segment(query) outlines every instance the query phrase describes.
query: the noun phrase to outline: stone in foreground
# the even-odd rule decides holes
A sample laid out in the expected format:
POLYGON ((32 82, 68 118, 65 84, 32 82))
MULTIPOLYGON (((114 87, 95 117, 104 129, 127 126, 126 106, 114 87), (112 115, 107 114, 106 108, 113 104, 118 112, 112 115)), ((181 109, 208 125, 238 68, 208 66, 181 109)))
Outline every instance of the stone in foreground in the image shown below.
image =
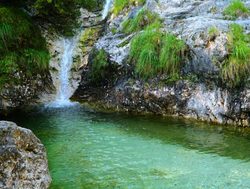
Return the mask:
POLYGON ((0 121, 0 185, 0 189, 46 189, 50 186, 51 178, 49 174, 47 158, 45 148, 38 138, 30 130, 23 128, 19 127, 13 122, 0 121))

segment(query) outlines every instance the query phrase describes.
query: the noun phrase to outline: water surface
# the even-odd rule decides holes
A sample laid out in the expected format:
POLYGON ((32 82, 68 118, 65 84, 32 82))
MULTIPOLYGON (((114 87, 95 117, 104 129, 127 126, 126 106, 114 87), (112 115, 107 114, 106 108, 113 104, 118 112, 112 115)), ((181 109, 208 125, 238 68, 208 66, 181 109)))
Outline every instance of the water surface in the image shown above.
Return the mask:
POLYGON ((243 189, 250 188, 250 133, 246 129, 244 132, 239 129, 230 129, 220 126, 214 126, 206 124, 167 118, 98 113, 87 110, 81 107, 70 107, 63 109, 33 110, 29 112, 18 112, 4 119, 12 120, 25 127, 31 129, 41 140, 45 144, 48 154, 49 166, 53 181, 50 189, 107 189, 111 188, 128 189, 167 189, 171 188, 186 189, 212 188, 243 189))

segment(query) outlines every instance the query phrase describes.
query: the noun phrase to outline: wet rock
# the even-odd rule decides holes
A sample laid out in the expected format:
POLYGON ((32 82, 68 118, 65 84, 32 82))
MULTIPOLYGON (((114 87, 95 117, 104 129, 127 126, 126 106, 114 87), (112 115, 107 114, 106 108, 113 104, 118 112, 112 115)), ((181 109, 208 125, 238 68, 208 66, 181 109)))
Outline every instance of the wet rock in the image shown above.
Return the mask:
POLYGON ((49 74, 49 73, 34 74, 31 78, 29 75, 29 77, 22 73, 23 72, 19 72, 14 75, 15 79, 19 82, 13 83, 7 83, 2 86, 0 92, 0 110, 8 110, 20 107, 27 105, 30 105, 35 104, 39 102, 39 95, 40 95, 49 91, 53 90, 53 86, 51 84, 51 78, 49 74))
MULTIPOLYGON (((142 7, 135 7, 131 6, 122 11, 116 16, 112 14, 106 25, 106 31, 103 36, 98 39, 94 46, 96 49, 104 49, 108 54, 113 64, 117 64, 122 69, 126 69, 116 78, 116 82, 104 85, 96 88, 87 82, 86 73, 82 74, 82 80, 79 87, 74 95, 75 99, 102 107, 120 111, 126 111, 140 113, 151 113, 165 115, 175 115, 207 121, 228 124, 234 124, 242 126, 250 126, 249 92, 249 87, 233 89, 227 88, 221 84, 219 73, 223 61, 227 58, 229 53, 227 47, 229 26, 234 22, 243 26, 247 34, 250 32, 250 18, 239 18, 235 21, 227 20, 224 18, 223 11, 230 3, 230 1, 216 0, 147 0, 144 8, 149 10, 159 15, 163 21, 163 31, 169 32, 174 34, 188 45, 188 56, 182 69, 183 76, 192 75, 197 75, 200 81, 191 82, 187 79, 183 78, 175 84, 170 84, 166 83, 164 78, 161 80, 159 75, 149 81, 141 81, 133 72, 133 64, 130 63, 128 58, 131 40, 136 33, 127 35, 122 32, 122 23, 127 19, 135 16, 142 7), (212 28, 216 28, 217 34, 211 36, 208 31, 212 28)), ((250 7, 250 1, 246 0, 243 2, 250 7)), ((88 60, 87 65, 89 64, 90 60, 88 60)), ((113 77, 111 73, 109 77, 113 77)))
POLYGON ((38 138, 33 134, 30 130, 19 127, 14 123, 10 122, 0 121, 0 184, 0 188, 5 189, 44 189, 50 188, 49 187, 51 180, 48 169, 48 164, 45 149, 38 138))

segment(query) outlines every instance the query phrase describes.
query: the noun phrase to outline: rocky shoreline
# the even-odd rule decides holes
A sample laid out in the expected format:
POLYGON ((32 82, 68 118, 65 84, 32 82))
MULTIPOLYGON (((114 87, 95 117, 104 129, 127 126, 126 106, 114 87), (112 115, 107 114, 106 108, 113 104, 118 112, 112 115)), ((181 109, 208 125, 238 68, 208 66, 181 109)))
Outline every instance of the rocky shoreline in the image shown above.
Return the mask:
MULTIPOLYGON (((219 78, 220 70, 224 60, 229 56, 227 45, 229 28, 230 24, 236 23, 242 26, 246 35, 250 34, 250 18, 240 17, 234 21, 226 19, 222 12, 231 2, 210 0, 203 1, 189 0, 173 0, 169 1, 163 0, 147 0, 144 6, 130 6, 123 10, 117 15, 109 15, 107 19, 102 21, 99 12, 91 13, 82 8, 79 20, 86 33, 82 33, 73 58, 74 64, 70 75, 71 86, 70 92, 76 90, 72 98, 73 100, 114 111, 121 111, 139 113, 147 113, 178 116, 223 124, 232 124, 246 127, 250 127, 250 79, 245 83, 244 87, 230 88, 219 78), (134 73, 134 67, 129 58, 129 52, 132 39, 138 32, 127 34, 123 32, 122 25, 125 20, 133 18, 143 8, 155 13, 162 19, 164 26, 163 31, 172 33, 184 41, 188 48, 187 56, 181 71, 182 75, 176 82, 169 81, 167 75, 159 75, 147 81, 141 79, 134 73), (101 81, 93 82, 90 78, 93 60, 98 52, 105 52, 108 64, 108 68, 101 75, 101 81), (218 31, 212 37, 208 30, 214 26, 218 31)), ((14 86, 5 86, 0 95, 0 109, 16 108, 21 106, 51 101, 54 97, 59 82, 58 77, 59 64, 62 53, 62 37, 44 32, 51 55, 50 68, 50 75, 37 76, 32 80, 23 82, 19 85, 14 86)), ((246 6, 250 7, 250 1, 243 1, 246 6)))
POLYGON ((4 121, 0 121, 0 165, 0 188, 5 189, 15 188, 22 189, 48 189, 51 182, 51 179, 48 168, 48 163, 45 148, 38 138, 29 130, 24 128, 18 127, 15 123, 11 122, 4 121))
MULTIPOLYGON (((223 124, 232 124, 246 127, 250 127, 250 86, 248 81, 243 88, 231 88, 226 86, 218 77, 221 64, 228 56, 227 42, 228 38, 227 34, 230 24, 235 23, 240 24, 244 28, 246 33, 250 33, 250 20, 242 17, 234 21, 225 19, 222 12, 227 7, 230 2, 209 0, 205 1, 184 1, 148 0, 144 7, 130 7, 125 10, 116 16, 112 15, 106 25, 106 31, 96 42, 92 51, 104 50, 107 54, 109 65, 109 72, 104 75, 102 81, 94 84, 89 78, 93 61, 93 56, 88 57, 88 62, 84 68, 82 75, 82 80, 72 99, 95 106, 116 111, 122 111, 140 113, 150 113, 164 115, 171 115, 178 116, 223 124), (148 81, 143 81, 137 77, 133 70, 133 65, 130 64, 128 56, 132 37, 135 33, 128 35, 123 33, 122 28, 122 24, 126 19, 131 18, 142 8, 149 10, 159 15, 165 24, 164 30, 173 33, 183 40, 188 45, 189 51, 189 55, 182 70, 183 76, 180 80, 173 83, 167 81, 165 76, 158 76, 148 81), (215 26, 218 30, 218 34, 211 39, 208 29, 215 26)), ((243 1, 249 7, 250 1, 243 1)))

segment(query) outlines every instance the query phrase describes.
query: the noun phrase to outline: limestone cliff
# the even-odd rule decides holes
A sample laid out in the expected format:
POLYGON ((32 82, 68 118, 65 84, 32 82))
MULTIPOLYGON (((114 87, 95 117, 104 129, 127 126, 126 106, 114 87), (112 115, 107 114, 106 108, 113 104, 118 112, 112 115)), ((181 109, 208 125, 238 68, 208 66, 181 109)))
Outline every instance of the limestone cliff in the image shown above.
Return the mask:
MULTIPOLYGON (((124 111, 145 113, 146 112, 167 115, 174 115, 226 124, 234 124, 244 126, 250 126, 250 92, 249 79, 241 88, 230 88, 223 84, 219 77, 222 62, 230 55, 227 47, 230 24, 235 23, 241 25, 244 29, 247 36, 250 31, 250 21, 249 17, 240 17, 233 21, 225 18, 223 11, 230 3, 230 1, 214 0, 199 1, 197 0, 147 0, 144 6, 129 6, 117 15, 111 14, 106 24, 106 30, 94 45, 92 53, 82 75, 82 80, 80 85, 74 96, 75 99, 79 100, 106 108, 110 108, 119 111, 124 111), (182 70, 183 77, 174 83, 166 82, 165 77, 159 75, 147 81, 142 80, 134 74, 133 65, 130 64, 129 53, 132 38, 137 33, 128 34, 124 33, 122 27, 124 21, 135 16, 142 9, 146 9, 159 15, 162 20, 164 26, 162 30, 172 33, 182 40, 187 44, 189 51, 182 70), (93 53, 99 50, 104 50, 107 55, 109 65, 116 67, 113 71, 103 75, 102 81, 98 83, 94 83, 88 78, 93 62, 93 53), (209 35, 209 28, 216 27, 218 32, 214 36, 209 35)), ((243 1, 248 8, 250 5, 250 1, 243 1)))

